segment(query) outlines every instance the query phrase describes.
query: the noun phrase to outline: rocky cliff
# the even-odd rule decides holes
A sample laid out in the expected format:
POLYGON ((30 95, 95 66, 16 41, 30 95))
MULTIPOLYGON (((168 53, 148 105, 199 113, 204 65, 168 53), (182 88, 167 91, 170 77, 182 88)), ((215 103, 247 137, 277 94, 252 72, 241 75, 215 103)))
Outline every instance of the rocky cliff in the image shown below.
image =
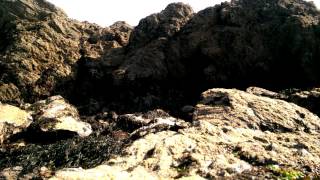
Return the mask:
POLYGON ((0 5, 0 179, 30 179, 34 178, 49 179, 209 179, 218 178, 245 179, 250 178, 275 179, 320 178, 320 119, 319 94, 320 74, 317 68, 320 64, 320 12, 312 3, 301 0, 234 0, 209 7, 195 14, 190 6, 182 3, 169 4, 163 11, 151 15, 141 20, 138 26, 132 27, 123 21, 104 28, 88 22, 79 22, 69 18, 62 10, 43 0, 1 0, 0 5))

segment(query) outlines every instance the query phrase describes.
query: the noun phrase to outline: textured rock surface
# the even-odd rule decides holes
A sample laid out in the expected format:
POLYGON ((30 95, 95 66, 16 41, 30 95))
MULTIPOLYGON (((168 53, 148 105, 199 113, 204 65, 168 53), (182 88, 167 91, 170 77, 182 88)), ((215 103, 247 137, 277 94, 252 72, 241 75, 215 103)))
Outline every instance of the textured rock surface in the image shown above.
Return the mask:
POLYGON ((319 64, 319 17, 319 13, 315 6, 310 3, 299 0, 274 0, 270 1, 262 0, 255 1, 247 0, 241 0, 210 7, 194 14, 189 6, 178 3, 170 5, 160 13, 151 15, 144 19, 134 29, 128 45, 123 48, 119 48, 106 54, 97 62, 88 61, 84 66, 84 80, 79 83, 79 94, 85 94, 89 103, 91 98, 113 110, 124 108, 123 112, 128 111, 142 111, 146 108, 154 109, 160 106, 170 110, 179 109, 187 104, 194 104, 200 93, 207 89, 215 87, 223 87, 244 88, 254 85, 270 89, 281 89, 295 87, 313 86, 319 84, 320 76, 316 68, 319 64), (287 70, 283 74, 283 69, 287 70))
POLYGON ((291 104, 282 100, 277 100, 264 97, 255 96, 235 89, 228 90, 224 89, 213 89, 205 92, 202 95, 203 100, 197 106, 195 113, 195 120, 207 120, 218 125, 226 125, 236 127, 240 127, 253 129, 274 132, 292 132, 296 131, 315 132, 320 132, 320 119, 311 112, 292 103, 291 104))
POLYGON ((94 58, 98 58, 109 49, 120 47, 126 44, 130 36, 131 27, 123 23, 118 23, 108 28, 102 28, 94 24, 86 23, 82 23, 69 19, 63 11, 44 0, 19 0, 17 1, 1 1, 0 4, 0 67, 0 85, 1 89, 0 98, 1 101, 9 102, 19 98, 31 102, 47 97, 58 91, 62 93, 68 94, 69 89, 63 89, 67 82, 75 80, 77 73, 77 62, 81 57, 94 58), (10 96, 11 92, 17 92, 14 96, 10 96))
MULTIPOLYGON (((177 131, 164 131, 156 133, 150 133, 142 138, 135 141, 125 149, 124 155, 116 157, 106 162, 110 166, 101 166, 101 168, 115 168, 113 176, 122 174, 120 172, 129 170, 133 177, 142 169, 149 173, 154 173, 161 178, 175 178, 200 176, 204 178, 231 177, 236 177, 254 170, 259 167, 265 167, 264 172, 260 178, 266 178, 273 173, 268 167, 279 166, 283 168, 290 168, 298 170, 305 174, 316 174, 320 173, 319 128, 319 118, 305 109, 284 101, 254 95, 234 89, 211 89, 202 94, 203 98, 197 106, 194 115, 194 126, 181 129, 177 131), (305 115, 301 121, 301 113, 305 115)), ((69 169, 59 171, 55 177, 62 178, 79 177, 79 175, 88 176, 92 172, 110 172, 97 169, 76 172, 69 169)))
POLYGON ((45 132, 51 132, 60 130, 64 130, 74 132, 83 137, 88 136, 92 133, 92 129, 90 124, 80 121, 80 117, 76 108, 68 103, 60 96, 54 96, 45 100, 39 101, 33 104, 29 109, 33 111, 34 116, 35 120, 34 126, 39 126, 40 129, 45 132))
POLYGON ((278 93, 261 88, 255 87, 249 87, 247 90, 248 93, 254 94, 259 96, 263 96, 277 99, 281 99, 290 102, 292 102, 311 111, 319 116, 320 114, 320 100, 320 89, 318 88, 310 88, 306 90, 296 89, 297 88, 290 89, 286 89, 279 92, 278 93))
POLYGON ((50 178, 50 180, 73 179, 84 179, 88 180, 105 179, 115 179, 127 180, 132 179, 137 180, 141 179, 142 180, 156 180, 160 178, 155 174, 149 172, 145 169, 140 167, 135 169, 131 172, 124 171, 120 168, 116 168, 105 165, 102 165, 95 168, 87 170, 81 169, 71 168, 64 171, 58 171, 55 176, 56 177, 50 178))
POLYGON ((18 106, 0 105, 0 141, 4 141, 0 147, 0 179, 7 177, 30 179, 44 178, 63 179, 205 179, 223 178, 238 179, 317 178, 320 173, 320 123, 320 119, 308 110, 318 114, 319 89, 302 91, 294 88, 316 87, 320 82, 319 66, 320 14, 313 4, 300 0, 234 0, 194 13, 190 6, 180 3, 169 4, 162 12, 143 18, 136 28, 120 21, 109 27, 103 28, 97 25, 68 19, 64 12, 43 0, 6 0, 0 2, 0 101, 18 106), (267 88, 273 91, 255 87, 248 88, 246 92, 234 89, 221 89, 228 87, 244 89, 251 86, 267 88), (30 111, 34 120, 28 119, 29 115, 24 111, 30 111), (201 98, 199 103, 199 94, 205 90, 201 98))
POLYGON ((17 107, 5 104, 0 104, 0 144, 11 136, 20 132, 21 132, 27 128, 32 122, 32 116, 27 112, 17 107))

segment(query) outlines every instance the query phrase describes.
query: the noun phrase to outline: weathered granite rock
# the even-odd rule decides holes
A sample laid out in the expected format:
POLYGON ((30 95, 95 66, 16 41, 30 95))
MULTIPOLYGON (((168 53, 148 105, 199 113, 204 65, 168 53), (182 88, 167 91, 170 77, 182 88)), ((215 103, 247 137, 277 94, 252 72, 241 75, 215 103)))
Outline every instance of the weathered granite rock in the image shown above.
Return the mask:
POLYGON ((2 143, 13 135, 21 132, 27 129, 27 128, 33 121, 31 114, 17 107, 5 104, 0 104, 0 144, 2 144, 2 143))
POLYGON ((319 123, 320 119, 307 110, 296 105, 285 101, 258 96, 234 89, 211 89, 202 94, 203 98, 195 108, 193 126, 180 129, 175 131, 165 130, 154 133, 149 133, 141 138, 136 140, 124 150, 124 154, 115 157, 108 161, 102 166, 92 170, 66 169, 57 172, 55 178, 85 177, 95 172, 107 177, 112 176, 118 176, 129 173, 132 177, 137 176, 141 169, 149 174, 155 174, 158 179, 189 177, 214 178, 224 177, 235 178, 239 176, 250 178, 246 174, 254 173, 260 178, 280 176, 277 168, 282 169, 281 172, 297 172, 295 177, 300 177, 308 175, 312 176, 320 173, 319 123), (113 172, 108 176, 102 172, 113 172), (109 170, 114 168, 115 171, 109 170), (101 169, 109 169, 107 171, 101 169), (304 114, 302 119, 301 114, 304 114))
POLYGON ((196 120, 207 120, 214 124, 222 126, 223 125, 227 125, 235 127, 240 127, 273 132, 293 132, 297 131, 314 132, 320 132, 320 119, 311 112, 292 103, 289 103, 282 100, 272 99, 265 97, 256 96, 251 94, 234 89, 212 89, 203 93, 202 96, 203 100, 197 105, 194 118, 196 120))
POLYGON ((76 108, 73 106, 67 103, 65 99, 60 96, 54 96, 45 100, 39 101, 33 104, 29 109, 29 110, 33 111, 33 114, 35 121, 32 125, 38 127, 44 132, 50 132, 54 131, 63 130, 74 132, 78 134, 79 136, 83 137, 88 136, 92 133, 92 129, 90 124, 80 121, 80 117, 76 108))

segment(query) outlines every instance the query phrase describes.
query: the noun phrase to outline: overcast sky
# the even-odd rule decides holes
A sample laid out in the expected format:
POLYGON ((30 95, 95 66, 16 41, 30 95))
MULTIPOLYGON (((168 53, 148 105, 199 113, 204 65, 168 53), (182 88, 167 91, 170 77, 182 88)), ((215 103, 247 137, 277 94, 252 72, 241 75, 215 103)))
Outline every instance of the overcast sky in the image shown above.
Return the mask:
MULTIPOLYGON (((91 22, 96 23, 102 26, 108 26, 112 24, 117 21, 125 21, 130 24, 134 26, 138 24, 139 20, 153 13, 159 12, 165 8, 168 4, 177 1, 186 3, 191 5, 196 12, 205 8, 213 5, 219 3, 226 1, 227 0, 108 0, 47 0, 61 8, 72 18, 82 21, 87 21, 91 22)), ((320 6, 320 0, 314 0, 319 8, 320 6)))

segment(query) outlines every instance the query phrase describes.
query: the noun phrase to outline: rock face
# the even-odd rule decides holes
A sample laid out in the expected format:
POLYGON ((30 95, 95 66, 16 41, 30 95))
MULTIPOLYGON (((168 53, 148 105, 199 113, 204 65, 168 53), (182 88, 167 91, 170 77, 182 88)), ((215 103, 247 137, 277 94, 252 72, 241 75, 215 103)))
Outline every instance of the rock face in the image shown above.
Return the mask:
POLYGON ((23 110, 13 106, 0 103, 0 144, 11 136, 15 134, 19 133, 26 129, 32 122, 32 118, 31 114, 23 110))
POLYGON ((169 4, 162 12, 143 18, 136 28, 120 21, 107 28, 85 22, 79 22, 68 18, 63 11, 44 0, 1 0, 0 6, 0 178, 45 179, 201 179, 228 178, 232 179, 317 178, 320 173, 320 118, 313 113, 319 114, 319 90, 320 74, 318 70, 320 55, 320 13, 313 4, 300 0, 234 0, 194 13, 190 6, 180 3, 169 4), (226 87, 242 89, 249 87, 246 92, 226 87), (311 89, 306 90, 294 89, 306 87, 311 89))
POLYGON ((130 37, 131 27, 123 23, 118 23, 108 28, 102 28, 94 24, 86 23, 81 23, 67 18, 64 12, 58 8, 44 0, 20 0, 16 1, 0 1, 0 10, 0 73, 0 101, 6 102, 23 100, 31 102, 42 99, 58 92, 67 94, 69 90, 63 89, 67 82, 75 80, 77 73, 77 62, 81 57, 98 58, 107 50, 125 45, 130 37), (16 94, 13 97, 12 93, 16 94))
POLYGON ((254 85, 261 87, 273 89, 281 89, 295 87, 302 87, 318 85, 320 80, 320 75, 315 67, 319 66, 319 20, 319 12, 313 4, 299 0, 290 1, 286 0, 274 0, 270 1, 262 0, 255 1, 247 0, 241 0, 214 6, 194 14, 189 6, 181 4, 172 4, 160 13, 151 15, 141 20, 138 26, 134 28, 128 45, 106 54, 98 62, 87 61, 83 67, 85 75, 81 79, 88 79, 78 83, 80 94, 86 93, 86 97, 100 101, 110 109, 126 109, 122 111, 141 111, 146 108, 153 109, 160 106, 169 109, 179 109, 186 104, 194 104, 202 91, 214 87, 223 87, 244 88, 254 85), (286 69, 285 74, 282 69, 286 69), (128 107, 123 107, 125 103, 128 107))

